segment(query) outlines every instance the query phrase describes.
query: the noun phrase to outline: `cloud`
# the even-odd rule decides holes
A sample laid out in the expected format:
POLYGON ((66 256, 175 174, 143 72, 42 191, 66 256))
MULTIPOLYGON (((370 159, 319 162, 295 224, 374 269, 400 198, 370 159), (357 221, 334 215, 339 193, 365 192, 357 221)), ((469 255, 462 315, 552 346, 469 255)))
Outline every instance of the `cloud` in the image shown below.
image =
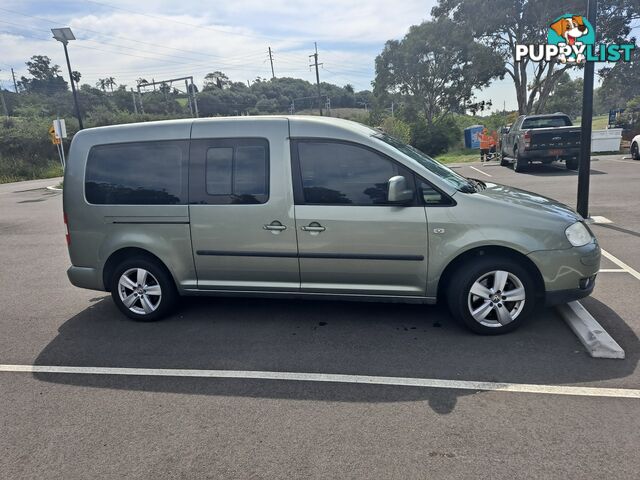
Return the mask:
POLYGON ((50 39, 50 27, 67 25, 71 26, 78 40, 68 45, 74 68, 83 74, 82 81, 93 84, 101 77, 114 76, 118 82, 131 85, 137 77, 167 78, 174 76, 194 75, 199 82, 208 71, 223 70, 234 80, 244 81, 258 76, 270 77, 270 68, 267 58, 267 49, 270 45, 274 52, 274 67, 278 76, 295 76, 313 81, 315 77, 308 67, 314 41, 318 41, 320 61, 324 64, 320 79, 338 83, 352 83, 358 88, 369 88, 374 75, 373 61, 387 39, 403 37, 409 26, 426 18, 433 3, 414 0, 395 3, 378 0, 366 2, 349 0, 297 1, 273 0, 269 2, 254 0, 239 0, 232 2, 208 2, 184 1, 144 1, 133 3, 122 0, 108 2, 77 1, 54 4, 47 2, 21 2, 9 0, 0 5, 2 16, 0 26, 0 47, 3 53, 0 77, 6 81, 5 71, 10 64, 21 74, 27 73, 24 63, 33 54, 49 55, 59 65, 64 66, 64 57, 59 44, 50 39))

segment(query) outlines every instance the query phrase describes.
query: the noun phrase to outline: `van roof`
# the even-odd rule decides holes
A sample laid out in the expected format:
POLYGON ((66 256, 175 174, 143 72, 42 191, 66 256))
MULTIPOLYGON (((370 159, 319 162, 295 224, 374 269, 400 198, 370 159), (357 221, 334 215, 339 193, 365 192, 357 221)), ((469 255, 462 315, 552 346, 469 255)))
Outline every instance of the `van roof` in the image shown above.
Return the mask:
POLYGON ((355 133, 363 133, 364 130, 369 131, 369 127, 354 121, 339 118, 309 115, 257 115, 253 116, 240 116, 193 118, 177 119, 129 123, 88 128, 84 131, 106 130, 132 128, 138 128, 144 126, 157 126, 161 125, 165 127, 172 125, 199 124, 233 123, 252 122, 267 122, 286 119, 293 123, 297 123, 309 125, 313 124, 338 126, 352 131, 355 133))

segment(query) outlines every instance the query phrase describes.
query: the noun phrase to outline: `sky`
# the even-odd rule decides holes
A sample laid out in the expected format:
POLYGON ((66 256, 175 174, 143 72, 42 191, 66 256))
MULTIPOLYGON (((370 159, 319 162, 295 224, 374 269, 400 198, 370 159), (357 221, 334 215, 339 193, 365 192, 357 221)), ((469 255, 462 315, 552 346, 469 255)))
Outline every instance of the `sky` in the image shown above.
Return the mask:
MULTIPOLYGON (((370 89, 374 74, 374 61, 388 39, 401 39, 411 26, 427 19, 436 0, 367 0, 235 0, 229 1, 149 0, 59 0, 51 1, 3 0, 0 4, 0 80, 5 88, 13 89, 10 70, 13 66, 18 78, 27 73, 25 63, 33 54, 47 55, 60 66, 64 77, 68 77, 62 45, 51 38, 50 28, 70 26, 77 39, 68 45, 72 68, 82 73, 81 83, 95 84, 99 78, 113 76, 118 84, 134 85, 137 78, 162 80, 193 75, 196 84, 201 85, 205 73, 221 70, 236 82, 271 77, 268 48, 272 49, 275 74, 279 77, 290 76, 315 82, 315 72, 308 66, 317 41, 321 80, 340 85, 351 84, 358 90, 370 89)), ((475 94, 478 100, 493 100, 493 110, 517 109, 512 81, 508 77, 475 94)))

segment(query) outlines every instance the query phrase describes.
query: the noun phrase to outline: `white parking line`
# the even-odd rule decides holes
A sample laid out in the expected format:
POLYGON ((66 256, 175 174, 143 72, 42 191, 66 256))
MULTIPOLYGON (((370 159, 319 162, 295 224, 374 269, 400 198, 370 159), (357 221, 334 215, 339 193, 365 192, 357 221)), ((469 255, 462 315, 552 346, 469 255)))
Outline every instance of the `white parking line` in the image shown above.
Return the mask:
POLYGON ((601 250, 602 255, 607 258, 633 276, 640 281, 640 273, 625 263, 620 260, 616 257, 603 249, 601 250))
POLYGON ((468 381, 403 377, 287 372, 218 370, 131 368, 108 367, 85 367, 0 364, 0 372, 69 374, 110 375, 137 376, 173 377, 218 378, 291 381, 377 385, 469 390, 578 396, 640 399, 640 389, 585 387, 489 382, 468 381))
POLYGON ((472 166, 470 166, 468 167, 486 176, 491 177, 493 176, 483 171, 472 166))
POLYGON ((599 273, 628 273, 627 270, 623 269, 601 269, 600 268, 599 273))
POLYGON ((636 161, 626 160, 615 159, 603 158, 601 156, 600 160, 604 160, 617 162, 624 163, 629 163, 633 164, 640 165, 640 162, 636 161))

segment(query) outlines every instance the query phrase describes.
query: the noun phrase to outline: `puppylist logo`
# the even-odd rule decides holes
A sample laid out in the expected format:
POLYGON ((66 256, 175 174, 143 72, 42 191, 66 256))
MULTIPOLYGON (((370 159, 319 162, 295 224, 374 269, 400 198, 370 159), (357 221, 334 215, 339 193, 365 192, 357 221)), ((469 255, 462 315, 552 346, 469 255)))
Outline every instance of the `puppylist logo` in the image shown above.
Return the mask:
POLYGON ((566 14, 557 18, 550 24, 547 36, 547 44, 539 45, 516 45, 516 62, 528 57, 531 61, 549 61, 555 59, 564 64, 580 64, 586 61, 595 62, 616 62, 621 60, 627 62, 631 61, 631 53, 636 46, 632 44, 606 44, 602 43, 596 46, 595 39, 595 30, 585 17, 571 14, 566 14))

